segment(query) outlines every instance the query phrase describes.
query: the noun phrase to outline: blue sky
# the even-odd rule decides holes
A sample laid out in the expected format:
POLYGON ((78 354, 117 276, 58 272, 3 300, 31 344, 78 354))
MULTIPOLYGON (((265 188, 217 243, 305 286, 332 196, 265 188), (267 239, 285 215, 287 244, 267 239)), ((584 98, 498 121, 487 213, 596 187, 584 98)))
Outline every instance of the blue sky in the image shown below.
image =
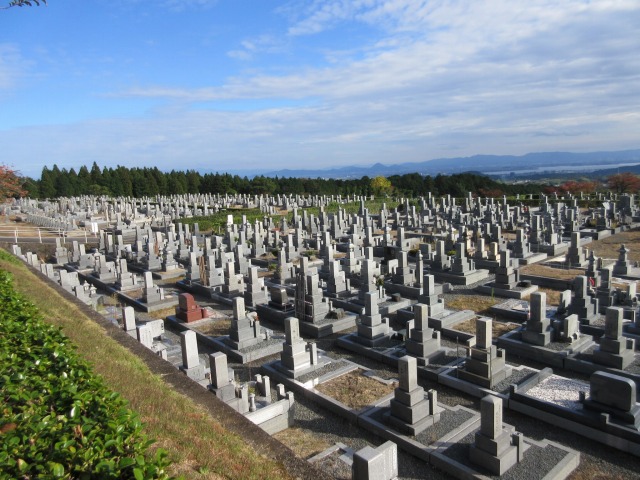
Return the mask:
POLYGON ((500 0, 490 1, 350 0, 49 0, 46 7, 0 9, 0 163, 15 167, 23 174, 38 178, 44 165, 70 169, 97 162, 101 166, 154 166, 167 171, 172 169, 247 173, 268 170, 399 163, 478 154, 520 154, 543 151, 590 151, 640 148, 640 2, 636 0, 500 0))

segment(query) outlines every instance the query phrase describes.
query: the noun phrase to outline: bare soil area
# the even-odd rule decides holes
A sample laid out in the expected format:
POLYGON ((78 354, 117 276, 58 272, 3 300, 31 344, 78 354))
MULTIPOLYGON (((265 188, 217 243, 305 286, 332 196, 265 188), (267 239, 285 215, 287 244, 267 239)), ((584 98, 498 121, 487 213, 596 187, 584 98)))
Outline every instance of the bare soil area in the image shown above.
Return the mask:
POLYGON ((523 274, 548 277, 551 278, 565 280, 573 280, 578 275, 584 275, 585 271, 582 269, 570 269, 556 268, 540 264, 532 264, 521 267, 520 272, 523 274))
POLYGON ((374 379, 364 376, 362 370, 358 369, 341 376, 328 382, 320 384, 315 388, 320 392, 333 398, 353 409, 359 409, 372 404, 377 400, 391 393, 397 385, 394 383, 388 385, 374 379))
POLYGON ((194 326, 194 329, 205 335, 214 336, 214 337, 228 335, 230 331, 231 325, 231 320, 220 319, 220 320, 211 321, 194 326))
POLYGON ((640 261, 640 229, 636 228, 631 230, 620 233, 588 244, 586 248, 592 250, 596 256, 609 259, 617 259, 619 254, 618 251, 622 243, 630 250, 628 258, 632 261, 640 261))
POLYGON ((446 301, 445 305, 447 309, 462 310, 472 310, 478 314, 485 314, 489 313, 489 308, 505 300, 501 298, 481 295, 465 294, 459 294, 446 301))
POLYGON ((273 435, 274 438, 282 443, 294 452, 299 458, 307 459, 325 450, 332 445, 322 437, 314 435, 307 430, 297 427, 293 427, 284 430, 273 435))
MULTIPOLYGON (((510 322, 494 321, 492 323, 492 337, 496 338, 502 335, 511 331, 520 326, 519 324, 510 322)), ((476 318, 475 318, 459 323, 454 326, 455 330, 456 330, 476 335, 476 318)))

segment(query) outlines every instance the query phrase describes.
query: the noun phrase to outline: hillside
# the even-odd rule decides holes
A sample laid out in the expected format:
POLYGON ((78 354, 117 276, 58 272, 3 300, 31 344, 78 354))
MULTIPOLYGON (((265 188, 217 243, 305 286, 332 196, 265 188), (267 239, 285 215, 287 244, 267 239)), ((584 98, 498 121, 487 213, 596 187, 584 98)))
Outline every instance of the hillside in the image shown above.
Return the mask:
POLYGON ((169 469, 169 474, 190 479, 239 478, 264 478, 281 479, 309 476, 307 463, 296 459, 292 453, 242 416, 234 412, 211 394, 192 382, 184 375, 86 306, 78 304, 67 294, 24 265, 0 258, 0 270, 9 271, 13 276, 16 290, 29 298, 49 323, 61 327, 63 332, 75 345, 79 354, 92 364, 95 372, 102 376, 106 385, 126 399, 132 409, 138 413, 144 425, 144 433, 156 441, 153 447, 161 447, 169 452, 169 458, 173 463, 169 469))

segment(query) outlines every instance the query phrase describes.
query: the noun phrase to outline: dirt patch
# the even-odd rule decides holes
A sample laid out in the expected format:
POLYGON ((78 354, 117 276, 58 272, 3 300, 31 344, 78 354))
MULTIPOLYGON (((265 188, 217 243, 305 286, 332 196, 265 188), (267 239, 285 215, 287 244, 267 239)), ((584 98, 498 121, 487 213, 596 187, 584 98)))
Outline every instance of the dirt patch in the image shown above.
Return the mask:
POLYGON ((230 331, 231 325, 231 320, 224 319, 203 323, 192 327, 197 331, 205 335, 215 336, 221 336, 228 335, 230 331))
POLYGON ((299 458, 307 459, 325 450, 332 445, 324 439, 314 435, 308 431, 297 427, 292 427, 277 433, 272 437, 282 443, 294 452, 299 458))
MULTIPOLYGON (((509 322, 492 321, 492 337, 496 338, 515 329, 521 325, 509 322)), ((457 324, 453 327, 456 330, 475 335, 476 333, 476 317, 471 319, 457 324)))
MULTIPOLYGON (((558 306, 560 302, 561 291, 548 288, 539 287, 537 292, 544 293, 546 294, 546 301, 547 305, 554 306, 558 306)), ((526 295, 528 296, 523 297, 523 300, 530 301, 530 295, 526 295)))
POLYGON ((142 300, 144 296, 144 294, 143 289, 139 288, 141 289, 131 290, 127 291, 126 294, 129 297, 135 300, 142 300))
POLYGON ((584 275, 585 271, 582 269, 570 269, 554 268, 549 266, 537 264, 523 266, 520 271, 523 274, 547 277, 562 280, 573 280, 578 275, 584 275))
POLYGON ((364 376, 362 370, 358 369, 317 386, 317 390, 337 400, 350 408, 359 409, 372 404, 377 400, 391 393, 397 385, 395 382, 392 384, 386 384, 371 378, 364 376))
POLYGON ((638 282, 636 281, 622 281, 618 282, 612 282, 611 284, 613 288, 619 289, 622 291, 626 292, 628 289, 630 284, 636 284, 636 291, 638 288, 638 282))
POLYGON ((503 301, 504 300, 499 298, 479 295, 459 295, 445 301, 446 308, 458 310, 473 310, 475 313, 482 314, 489 312, 489 308, 503 301))
POLYGON ((640 248, 636 248, 636 246, 640 245, 640 229, 634 229, 628 231, 622 232, 600 240, 594 241, 587 245, 586 248, 592 250, 596 256, 611 259, 617 259, 619 255, 618 251, 621 245, 624 244, 629 248, 629 260, 634 261, 640 261, 640 248))
POLYGON ((176 308, 174 307, 170 307, 163 309, 155 310, 149 315, 155 318, 164 319, 169 316, 172 316, 176 314, 176 308))

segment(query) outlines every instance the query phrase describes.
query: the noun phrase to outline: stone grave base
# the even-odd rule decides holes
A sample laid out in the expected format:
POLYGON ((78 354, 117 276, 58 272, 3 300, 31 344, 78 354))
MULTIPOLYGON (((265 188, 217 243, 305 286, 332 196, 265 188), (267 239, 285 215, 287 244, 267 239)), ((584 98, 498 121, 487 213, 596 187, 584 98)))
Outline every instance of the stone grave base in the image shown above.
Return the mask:
POLYGON ((431 462, 431 456, 439 447, 456 441, 477 428, 480 423, 480 415, 472 410, 461 406, 452 407, 438 403, 440 410, 440 419, 415 436, 409 436, 395 429, 385 421, 390 408, 390 400, 395 397, 393 393, 382 399, 379 403, 362 413, 358 418, 358 425, 383 438, 397 444, 399 448, 426 462, 431 462))
POLYGON ((636 350, 640 350, 640 328, 635 326, 633 323, 623 325, 623 336, 628 338, 635 339, 635 346, 636 350))
MULTIPOLYGON (((158 270, 152 270, 152 278, 163 281, 174 278, 183 277, 187 274, 187 270, 183 268, 177 268, 170 270, 166 271, 158 270)), ((135 271, 135 268, 130 266, 129 268, 131 271, 135 271)), ((137 269, 143 273, 144 269, 137 269)))
MULTIPOLYGON (((391 366, 397 368, 399 358, 404 357, 407 353, 403 341, 395 339, 391 337, 387 337, 385 343, 378 347, 368 347, 357 342, 354 338, 357 334, 352 334, 340 337, 337 341, 338 346, 361 355, 391 366)), ((435 381, 437 381, 438 375, 463 360, 455 358, 452 354, 456 350, 446 347, 441 347, 437 352, 427 358, 421 357, 417 358, 419 376, 435 381)))
MULTIPOLYGON (((277 309, 272 307, 267 304, 261 304, 256 306, 256 311, 261 322, 266 321, 284 328, 284 320, 289 317, 296 317, 295 310, 292 305, 284 310, 277 309)), ((299 322, 301 327, 302 322, 299 322)))
POLYGON ((193 325, 183 322, 173 315, 166 317, 165 322, 169 324, 173 328, 179 331, 191 330, 195 332, 197 337, 198 342, 208 347, 226 354, 233 361, 243 364, 281 352, 284 340, 284 336, 278 335, 246 349, 239 350, 235 350, 223 341, 229 336, 215 337, 201 333, 193 325))
POLYGON ((442 283, 447 282, 456 285, 470 285, 478 282, 488 277, 490 271, 481 269, 482 270, 476 270, 466 275, 458 275, 448 272, 431 271, 437 282, 442 283))
POLYGON ((244 293, 240 291, 237 291, 227 294, 213 290, 209 287, 205 287, 210 289, 210 295, 211 299, 221 304, 228 305, 233 305, 233 299, 237 297, 243 298, 244 293))
MULTIPOLYGON (((490 307, 490 311, 497 316, 521 322, 525 322, 528 318, 529 310, 529 302, 527 301, 513 298, 490 307)), ((556 314, 558 308, 547 306, 546 309, 546 317, 551 318, 556 314)))
MULTIPOLYGON (((186 279, 176 282, 175 285, 180 289, 195 295, 201 295, 207 297, 211 296, 217 287, 211 287, 203 285, 198 281, 187 281, 186 279)), ((222 302, 220 303, 231 304, 228 302, 222 302)))
POLYGON ((337 369, 339 372, 345 361, 341 360, 334 360, 326 355, 324 351, 317 349, 318 359, 317 364, 308 366, 297 371, 293 371, 282 364, 280 360, 273 361, 265 365, 270 365, 270 369, 278 373, 278 377, 292 379, 305 385, 310 386, 316 385, 319 381, 328 375, 331 379, 337 369))
POLYGON ((499 261, 485 259, 477 258, 473 257, 475 264, 476 269, 482 269, 489 270, 490 274, 494 274, 500 265, 499 261))
MULTIPOLYGON (((521 462, 515 464, 503 474, 511 478, 526 480, 562 480, 568 477, 578 466, 580 462, 580 455, 577 451, 554 442, 546 440, 538 441, 524 437, 524 456, 521 462)), ((474 442, 475 432, 471 432, 454 443, 445 444, 432 454, 430 463, 436 467, 459 479, 485 479, 494 477, 487 470, 470 462, 469 457, 469 451, 474 442)))
POLYGON ((300 329, 303 334, 312 338, 320 338, 350 329, 356 326, 357 315, 352 314, 347 314, 342 319, 334 319, 326 318, 313 323, 304 321, 300 321, 300 329))
MULTIPOLYGON (((429 316, 428 319, 428 326, 437 330, 440 330, 451 325, 468 320, 476 316, 475 312, 471 310, 451 310, 443 309, 443 311, 429 316)), ((414 319, 414 312, 408 309, 402 309, 397 311, 396 319, 401 325, 405 325, 407 321, 414 319)))
POLYGON ((640 355, 630 352, 628 353, 635 357, 625 369, 620 369, 594 362, 593 351, 595 347, 593 344, 589 348, 576 354, 572 355, 565 360, 565 368, 573 371, 590 375, 598 371, 606 371, 618 375, 624 376, 633 380, 636 384, 640 384, 640 355))
POLYGON ((584 409, 579 399, 579 391, 589 393, 590 386, 588 383, 556 376, 550 368, 546 368, 526 381, 521 383, 511 390, 508 403, 508 408, 549 424, 556 428, 561 428, 636 456, 640 457, 640 432, 617 423, 608 416, 603 416, 596 412, 584 409))
POLYGON ((130 292, 143 290, 143 285, 132 285, 122 286, 116 283, 114 285, 114 289, 125 294, 130 292))
POLYGON ((531 248, 536 251, 545 253, 548 256, 555 257, 566 253, 570 245, 567 241, 553 245, 549 244, 536 244, 532 243, 531 248))
POLYGON ((139 302, 135 304, 141 306, 139 307, 148 313, 151 313, 169 308, 174 307, 178 305, 178 297, 177 296, 173 297, 167 297, 163 300, 158 302, 147 303, 139 302))
POLYGON ((389 281, 384 283, 385 290, 388 294, 399 293, 403 297, 413 299, 417 299, 422 293, 422 288, 416 287, 400 284, 396 284, 389 281))
POLYGON ((404 341, 392 338, 393 330, 389 334, 384 336, 377 340, 377 346, 369 347, 358 341, 358 335, 354 333, 339 337, 337 340, 337 345, 345 349, 367 357, 393 366, 397 366, 397 360, 399 357, 397 353, 404 349, 404 341))
POLYGON ((478 385, 485 388, 490 388, 508 378, 512 372, 512 367, 507 365, 502 369, 492 373, 491 378, 486 378, 484 377, 466 370, 463 365, 462 367, 458 368, 458 379, 478 385))
POLYGON ((640 280, 640 268, 636 267, 629 267, 627 271, 627 273, 615 273, 614 272, 613 277, 622 279, 627 280, 640 280))
MULTIPOLYGON (((110 295, 116 294, 119 299, 128 305, 148 313, 172 307, 178 305, 178 296, 167 295, 164 300, 148 303, 140 299, 135 299, 125 294, 125 292, 117 290, 111 283, 106 283, 91 275, 75 269, 67 265, 65 268, 69 271, 74 271, 78 272, 78 277, 110 295)), ((143 289, 145 285, 138 285, 135 290, 143 289)))
MULTIPOLYGON (((354 363, 347 360, 342 359, 334 361, 330 364, 295 379, 283 374, 279 366, 279 361, 270 362, 263 365, 260 369, 262 374, 269 376, 272 382, 285 384, 286 388, 295 393, 311 400, 322 407, 346 419, 355 424, 358 416, 362 410, 358 411, 352 410, 342 403, 329 396, 325 395, 313 387, 320 384, 362 367, 354 363)), ((365 407, 365 410, 370 407, 365 407)))
POLYGON ((442 313, 437 314, 428 318, 428 326, 437 330, 441 330, 452 325, 466 321, 477 316, 473 310, 462 310, 458 311, 445 309, 442 313))
MULTIPOLYGON (((326 318, 314 323, 300 320, 299 325, 300 331, 303 336, 311 338, 320 338, 355 327, 357 316, 352 314, 348 314, 340 319, 336 319, 326 318)), ((259 319, 284 327, 284 322, 287 317, 296 317, 295 309, 281 310, 272 307, 267 304, 257 305, 256 309, 259 319)))
MULTIPOLYGON (((379 315, 386 316, 399 310, 404 308, 408 308, 412 303, 411 299, 400 298, 399 301, 388 301, 386 300, 379 303, 378 304, 379 315)), ((356 313, 357 315, 364 314, 364 305, 356 298, 347 299, 332 299, 333 308, 341 308, 348 312, 356 313)))
POLYGON ((582 336, 572 343, 556 342, 552 342, 547 346, 540 346, 527 343, 521 340, 522 332, 524 327, 521 329, 515 330, 498 337, 497 342, 497 346, 506 350, 507 354, 529 359, 556 368, 566 368, 565 362, 569 356, 587 349, 594 344, 593 340, 588 336, 582 336))
POLYGON ((279 382, 285 384, 287 388, 302 396, 311 400, 315 403, 343 418, 355 425, 360 423, 359 419, 375 405, 386 399, 387 403, 390 398, 393 398, 393 393, 385 396, 378 400, 375 404, 369 405, 359 409, 353 409, 336 399, 319 391, 316 386, 335 379, 354 370, 363 370, 363 375, 374 379, 382 383, 391 384, 398 381, 395 378, 387 380, 377 377, 374 371, 350 361, 342 359, 334 362, 332 366, 324 371, 317 372, 321 375, 311 381, 306 378, 302 378, 305 382, 282 376, 278 370, 274 367, 275 362, 267 364, 262 367, 262 373, 279 382))
POLYGON ((416 436, 423 432, 426 429, 432 426, 440 420, 440 412, 435 415, 430 415, 412 424, 409 424, 393 417, 389 410, 383 414, 384 423, 390 428, 406 435, 416 436))
POLYGON ((592 229, 581 229, 580 232, 581 238, 589 238, 593 241, 594 240, 600 240, 611 236, 611 230, 609 229, 600 230, 592 229))
POLYGON ((493 283, 489 283, 475 288, 476 291, 487 295, 510 298, 521 299, 526 296, 530 295, 538 290, 538 286, 532 285, 525 287, 517 286, 511 289, 506 289, 495 287, 493 283))
POLYGON ((523 366, 516 367, 508 366, 505 370, 510 370, 510 373, 501 382, 497 383, 491 388, 468 381, 459 375, 460 371, 460 367, 454 368, 450 368, 438 375, 437 382, 478 398, 482 398, 487 395, 491 395, 499 397, 505 401, 505 405, 508 398, 511 384, 519 384, 528 378, 536 374, 538 370, 523 366), (455 373, 458 369, 458 374, 455 373))
POLYGON ((284 340, 283 336, 272 337, 268 340, 264 340, 256 344, 249 347, 237 350, 227 343, 229 336, 221 337, 210 337, 212 345, 215 345, 217 351, 225 353, 231 361, 244 364, 282 352, 282 347, 284 340))
POLYGON ((517 260, 520 265, 528 265, 541 262, 547 259, 547 254, 545 253, 533 253, 528 256, 524 258, 518 258, 512 257, 517 260))
POLYGON ((268 434, 273 435, 294 425, 294 408, 295 406, 293 398, 284 398, 275 402, 263 405, 257 405, 260 407, 254 412, 245 413, 245 417, 258 426, 268 434))

